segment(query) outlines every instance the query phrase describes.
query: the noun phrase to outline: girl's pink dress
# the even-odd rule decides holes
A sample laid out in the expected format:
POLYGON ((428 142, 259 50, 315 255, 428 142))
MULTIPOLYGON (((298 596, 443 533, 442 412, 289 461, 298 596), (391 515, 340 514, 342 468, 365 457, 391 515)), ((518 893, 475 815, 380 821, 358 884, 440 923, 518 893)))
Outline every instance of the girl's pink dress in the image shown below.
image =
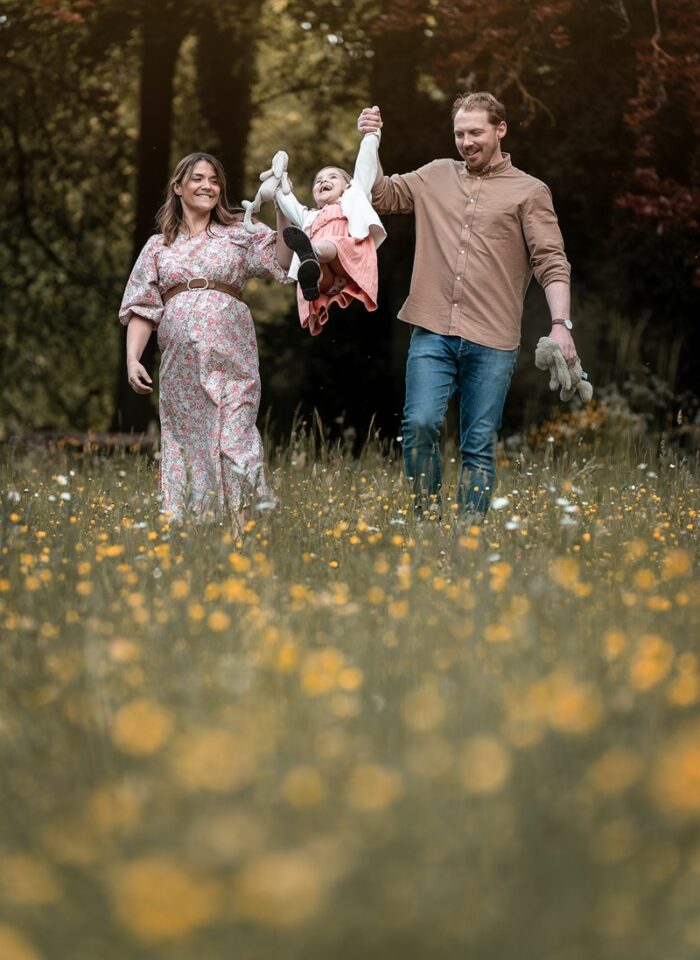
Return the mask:
POLYGON ((241 289, 248 278, 255 277, 285 281, 286 274, 275 258, 276 233, 261 223, 253 236, 240 224, 225 226, 218 225, 190 239, 182 232, 170 246, 164 246, 162 235, 152 236, 145 245, 131 273, 120 310, 120 319, 125 325, 134 314, 152 321, 157 328, 161 360, 159 380, 161 435, 160 488, 163 508, 179 520, 186 513, 200 521, 214 519, 249 505, 260 509, 275 503, 264 473, 262 440, 256 426, 260 395, 257 343, 250 309, 241 301, 216 290, 194 290, 174 295, 164 306, 162 296, 171 287, 195 278, 224 282, 241 289))
POLYGON ((369 312, 377 309, 378 275, 375 241, 370 234, 358 240, 348 234, 348 222, 338 201, 324 206, 306 231, 312 242, 327 238, 333 241, 337 249, 340 262, 349 279, 344 282, 341 277, 331 290, 313 301, 305 301, 297 283, 297 302, 301 325, 314 336, 320 334, 327 320, 330 306, 335 302, 342 308, 347 307, 353 299, 361 302, 369 312))

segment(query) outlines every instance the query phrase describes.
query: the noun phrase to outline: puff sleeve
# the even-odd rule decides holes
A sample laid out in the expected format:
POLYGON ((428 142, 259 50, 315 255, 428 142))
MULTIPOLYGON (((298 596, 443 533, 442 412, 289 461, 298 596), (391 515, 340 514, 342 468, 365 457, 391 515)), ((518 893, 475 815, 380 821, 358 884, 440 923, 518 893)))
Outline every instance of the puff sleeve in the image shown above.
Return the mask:
POLYGON ((160 235, 153 235, 145 244, 133 268, 125 289, 119 313, 119 318, 122 324, 127 325, 132 316, 138 316, 151 321, 155 328, 163 316, 164 306, 158 282, 158 270, 156 253, 161 240, 160 235))
POLYGON ((271 279, 282 283, 287 281, 287 274, 277 260, 276 251, 277 233, 262 223, 256 223, 256 233, 249 235, 249 242, 246 259, 246 279, 251 278, 271 279))

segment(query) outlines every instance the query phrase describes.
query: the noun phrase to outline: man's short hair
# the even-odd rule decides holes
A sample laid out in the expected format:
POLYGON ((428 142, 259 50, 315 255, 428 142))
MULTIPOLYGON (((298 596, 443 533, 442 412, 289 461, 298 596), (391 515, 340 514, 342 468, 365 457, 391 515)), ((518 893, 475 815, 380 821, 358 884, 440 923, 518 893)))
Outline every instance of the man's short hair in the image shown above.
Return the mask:
POLYGON ((495 126, 506 120, 505 105, 489 92, 481 91, 479 92, 468 92, 458 95, 452 107, 452 121, 460 110, 482 110, 486 112, 490 123, 495 126))

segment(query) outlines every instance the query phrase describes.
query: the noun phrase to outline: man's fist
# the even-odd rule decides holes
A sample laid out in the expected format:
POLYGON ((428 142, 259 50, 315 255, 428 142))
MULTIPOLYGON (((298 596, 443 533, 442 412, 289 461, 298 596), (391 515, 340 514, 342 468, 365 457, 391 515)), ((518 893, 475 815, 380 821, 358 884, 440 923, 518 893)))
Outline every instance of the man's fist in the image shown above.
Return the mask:
POLYGON ((363 109, 357 121, 357 126, 360 133, 365 134, 375 132, 381 129, 383 124, 379 107, 375 106, 363 109))

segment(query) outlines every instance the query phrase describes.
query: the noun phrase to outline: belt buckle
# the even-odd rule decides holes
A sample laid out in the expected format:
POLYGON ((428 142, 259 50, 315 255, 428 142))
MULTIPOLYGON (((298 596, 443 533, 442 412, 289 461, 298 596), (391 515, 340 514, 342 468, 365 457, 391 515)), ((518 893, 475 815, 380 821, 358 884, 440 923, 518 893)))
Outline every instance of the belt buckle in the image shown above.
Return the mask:
POLYGON ((208 279, 200 277, 196 277, 194 278, 190 278, 187 282, 187 291, 198 290, 205 290, 209 288, 209 283, 208 279))

